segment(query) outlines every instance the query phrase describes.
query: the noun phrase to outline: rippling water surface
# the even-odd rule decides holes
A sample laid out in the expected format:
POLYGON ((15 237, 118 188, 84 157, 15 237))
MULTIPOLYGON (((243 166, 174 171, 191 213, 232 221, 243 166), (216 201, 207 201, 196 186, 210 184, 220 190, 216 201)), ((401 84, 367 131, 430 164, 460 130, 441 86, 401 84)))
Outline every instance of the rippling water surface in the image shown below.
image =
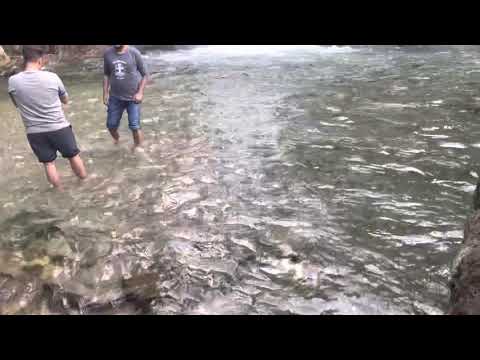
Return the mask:
POLYGON ((101 67, 93 64, 59 70, 73 101, 65 110, 73 125, 92 179, 80 185, 62 160, 58 162, 68 191, 59 194, 50 189, 26 142, 23 126, 3 90, 0 94, 0 310, 2 314, 110 314, 438 314, 444 311, 448 298, 447 283, 451 261, 460 241, 477 175, 480 142, 477 115, 480 108, 480 54, 473 47, 444 47, 420 49, 302 46, 209 46, 171 52, 150 51, 146 56, 152 74, 143 109, 143 123, 146 136, 145 151, 133 154, 129 150, 131 139, 124 120, 120 147, 114 147, 104 127, 106 111, 101 103, 101 67))

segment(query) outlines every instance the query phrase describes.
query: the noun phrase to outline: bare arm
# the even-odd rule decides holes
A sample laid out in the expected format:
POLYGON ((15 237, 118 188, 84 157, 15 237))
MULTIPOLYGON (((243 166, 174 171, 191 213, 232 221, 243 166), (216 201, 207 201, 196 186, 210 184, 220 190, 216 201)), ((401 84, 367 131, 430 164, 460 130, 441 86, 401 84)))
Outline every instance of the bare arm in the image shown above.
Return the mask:
POLYGON ((108 105, 109 91, 109 85, 110 87, 109 81, 109 77, 105 75, 104 77, 103 84, 103 101, 106 106, 108 105))
POLYGON ((142 79, 139 85, 138 92, 139 93, 144 94, 144 90, 146 86, 148 79, 147 75, 145 75, 142 79))
POLYGON ((138 103, 141 103, 143 100, 144 94, 144 90, 148 79, 146 75, 144 75, 139 85, 138 91, 137 92, 134 96, 134 101, 138 103))
POLYGON ((69 99, 67 91, 61 79, 60 79, 57 74, 58 86, 58 94, 61 102, 66 105, 68 104, 69 99))
POLYGON ((9 93, 9 95, 11 99, 12 102, 17 109, 18 107, 18 106, 12 93, 9 93))
POLYGON ((60 96, 60 99, 63 104, 67 105, 69 100, 68 95, 65 94, 65 95, 60 96))
POLYGON ((15 91, 15 86, 14 86, 12 78, 11 77, 8 81, 8 93, 10 97, 12 102, 17 109, 18 107, 18 105, 13 95, 13 94, 15 91))
POLYGON ((139 52, 135 51, 134 53, 136 58, 137 69, 142 76, 142 79, 139 85, 137 92, 134 97, 134 101, 138 102, 138 103, 142 102, 144 94, 144 90, 146 86, 148 79, 148 73, 144 62, 139 52))

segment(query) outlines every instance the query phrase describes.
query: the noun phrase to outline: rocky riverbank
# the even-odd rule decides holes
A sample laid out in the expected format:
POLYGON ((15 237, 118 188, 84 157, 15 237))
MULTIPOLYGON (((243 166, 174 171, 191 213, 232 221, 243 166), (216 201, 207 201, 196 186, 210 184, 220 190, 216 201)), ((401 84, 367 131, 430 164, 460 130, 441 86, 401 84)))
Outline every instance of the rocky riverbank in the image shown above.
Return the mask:
MULTIPOLYGON (((60 64, 71 64, 84 62, 93 59, 100 58, 107 47, 107 45, 41 45, 47 50, 50 55, 50 66, 54 67, 60 64)), ((21 53, 22 45, 6 45, 4 46, 0 46, 0 76, 8 77, 20 69, 22 65, 21 53)))
MULTIPOLYGON (((55 67, 61 64, 66 65, 80 63, 87 63, 87 69, 90 63, 96 63, 95 60, 101 58, 103 53, 109 45, 39 45, 44 47, 50 55, 50 66, 55 67)), ((0 45, 0 76, 7 77, 13 74, 21 68, 22 64, 21 55, 22 45, 0 45)), ((133 45, 143 52, 154 49, 160 49, 166 51, 173 51, 180 48, 185 49, 192 46, 180 45, 133 45)))
POLYGON ((475 212, 468 220, 465 226, 464 235, 464 239, 461 248, 454 261, 452 276, 450 283, 450 301, 448 314, 455 315, 476 315, 480 314, 480 181, 475 191, 473 204, 475 212))

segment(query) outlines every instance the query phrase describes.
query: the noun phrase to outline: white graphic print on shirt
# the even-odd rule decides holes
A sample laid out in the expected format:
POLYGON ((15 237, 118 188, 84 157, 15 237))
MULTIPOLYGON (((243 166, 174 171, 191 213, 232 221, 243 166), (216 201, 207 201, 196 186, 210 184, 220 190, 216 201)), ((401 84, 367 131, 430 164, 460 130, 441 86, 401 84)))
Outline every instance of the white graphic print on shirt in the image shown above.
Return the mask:
POLYGON ((113 62, 114 68, 114 72, 116 79, 121 80, 122 80, 125 78, 126 72, 126 62, 119 60, 113 62))

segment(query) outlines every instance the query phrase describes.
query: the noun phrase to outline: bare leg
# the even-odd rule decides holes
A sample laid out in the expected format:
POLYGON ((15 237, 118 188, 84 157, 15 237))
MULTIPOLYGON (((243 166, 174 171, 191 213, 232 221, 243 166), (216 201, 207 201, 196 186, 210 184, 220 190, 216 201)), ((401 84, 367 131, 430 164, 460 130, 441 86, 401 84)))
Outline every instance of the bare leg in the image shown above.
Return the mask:
POLYGON ((144 136, 142 130, 138 129, 140 130, 132 130, 132 132, 134 143, 134 149, 137 147, 141 147, 144 139, 144 136))
POLYGON ((50 162, 48 163, 44 163, 47 178, 50 183, 56 188, 62 191, 64 189, 63 188, 60 181, 60 177, 57 170, 54 162, 50 162))
POLYGON ((120 138, 118 131, 118 129, 110 129, 110 128, 108 129, 111 135, 114 140, 114 144, 117 145, 118 145, 119 141, 119 136, 120 138))
POLYGON ((77 155, 74 157, 69 159, 70 164, 73 171, 76 175, 79 178, 83 180, 87 177, 87 173, 83 162, 79 155, 77 155))

